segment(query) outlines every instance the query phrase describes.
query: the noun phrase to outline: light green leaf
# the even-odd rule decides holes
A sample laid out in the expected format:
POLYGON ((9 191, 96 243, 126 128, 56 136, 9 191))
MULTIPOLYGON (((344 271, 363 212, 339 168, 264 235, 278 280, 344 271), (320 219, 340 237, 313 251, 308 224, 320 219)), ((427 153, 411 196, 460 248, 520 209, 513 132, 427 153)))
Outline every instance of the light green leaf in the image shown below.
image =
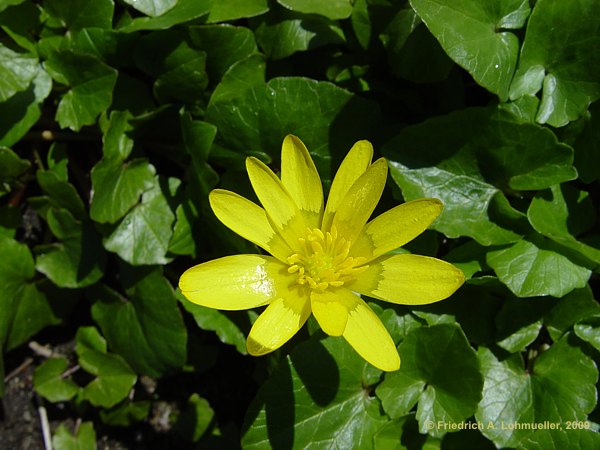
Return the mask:
POLYGON ((50 358, 45 361, 35 369, 33 377, 34 388, 38 394, 51 402, 61 402, 70 400, 78 393, 80 388, 71 379, 62 377, 68 366, 67 358, 62 357, 57 358, 50 358))
POLYGON ((477 83, 499 96, 502 101, 507 100, 510 83, 515 69, 519 46, 517 35, 506 29, 520 28, 524 23, 530 10, 528 0, 491 0, 483 3, 477 0, 410 0, 411 5, 451 58, 470 73, 477 83))
POLYGON ((73 435, 69 432, 64 424, 60 424, 52 438, 52 445, 54 450, 96 450, 96 436, 92 422, 84 422, 79 425, 75 434, 73 435))
POLYGON ((327 1, 313 0, 277 0, 278 3, 294 11, 307 14, 315 14, 322 15, 331 19, 344 19, 350 17, 352 10, 352 0, 331 0, 327 1))
POLYGON ((173 254, 180 255, 195 255, 196 251, 196 244, 194 240, 193 232, 194 222, 198 220, 198 212, 193 202, 188 200, 178 206, 176 210, 176 220, 175 225, 173 228, 173 235, 169 244, 168 251, 173 254))
POLYGON ((152 17, 159 16, 163 14, 172 8, 177 4, 178 0, 124 0, 125 3, 131 6, 135 9, 147 15, 152 17))
POLYGON ((71 0, 67 2, 60 0, 46 0, 44 6, 47 12, 55 18, 59 19, 62 24, 71 31, 77 31, 83 28, 90 27, 111 28, 114 9, 114 4, 113 0, 96 0, 92 2, 85 0, 71 0))
POLYGON ((133 265, 160 264, 165 264, 169 261, 166 256, 173 231, 172 226, 175 216, 169 204, 165 193, 169 188, 163 186, 156 177, 152 188, 144 192, 140 203, 133 207, 110 234, 104 240, 104 247, 108 250, 117 254, 125 261, 133 265))
POLYGON ((412 330, 398 348, 402 361, 400 370, 387 374, 385 379, 376 389, 377 396, 381 399, 384 410, 391 418, 398 418, 409 412, 418 401, 416 417, 419 423, 420 433, 429 433, 434 436, 440 437, 447 432, 439 427, 431 430, 426 426, 428 422, 461 422, 473 414, 481 397, 481 391, 483 384, 476 355, 459 326, 455 324, 443 324, 430 327, 423 327, 412 330))
POLYGON ((594 347, 600 352, 600 314, 596 315, 598 316, 592 318, 586 319, 578 323, 574 327, 574 331, 577 336, 583 340, 590 343, 594 347))
POLYGON ((596 301, 589 285, 581 289, 577 289, 560 299, 558 303, 547 312, 544 317, 544 324, 550 336, 554 341, 558 341, 565 332, 569 331, 574 324, 589 317, 600 315, 600 304, 596 301))
POLYGON ((548 350, 540 354, 533 362, 533 369, 527 374, 520 353, 500 360, 488 349, 481 347, 479 351, 479 357, 485 381, 483 391, 483 396, 476 414, 477 420, 485 424, 492 423, 493 427, 484 426, 481 432, 499 447, 514 447, 531 433, 531 429, 521 428, 507 429, 507 424, 516 424, 537 423, 546 421, 565 424, 566 421, 586 419, 588 413, 594 409, 596 402, 596 393, 595 384, 598 378, 598 371, 593 361, 578 347, 572 345, 566 335, 548 350))
POLYGON ((89 221, 79 221, 66 209, 49 209, 47 216, 48 225, 52 233, 61 241, 56 243, 38 247, 36 251, 36 269, 43 273, 59 287, 72 288, 89 286, 99 280, 103 276, 106 259, 106 255, 101 245, 100 238, 89 221))
POLYGON ((529 20, 517 70, 510 89, 510 99, 516 99, 524 95, 535 95, 541 90, 542 99, 535 119, 540 123, 545 123, 557 127, 563 126, 581 116, 592 102, 600 98, 600 67, 598 55, 598 49, 600 45, 600 26, 595 18, 600 16, 600 3, 595 0, 585 0, 577 2, 564 2, 560 0, 538 0, 529 20))
POLYGON ((487 256, 487 262, 494 270, 500 280, 518 297, 526 297, 550 295, 556 297, 562 297, 577 288, 581 288, 585 286, 591 274, 590 270, 572 261, 558 252, 556 246, 552 246, 550 242, 546 242, 534 236, 520 241, 505 248, 490 251, 487 256))
POLYGON ((126 162, 114 162, 104 159, 93 167, 91 174, 93 190, 93 195, 90 208, 90 217, 95 221, 101 223, 114 223, 120 219, 139 203, 141 195, 155 188, 155 168, 145 159, 136 159, 126 162))
POLYGON ((351 443, 356 448, 368 450, 373 448, 373 435, 387 420, 381 415, 379 401, 367 393, 372 389, 365 380, 368 364, 341 338, 328 337, 322 340, 317 333, 308 341, 297 346, 291 354, 283 360, 267 382, 262 385, 246 416, 248 428, 242 439, 242 448, 247 449, 280 448, 342 448, 351 443))
POLYGON ((94 57, 89 55, 78 54, 71 51, 60 51, 52 54, 45 63, 45 67, 54 80, 72 88, 61 99, 56 112, 56 118, 62 128, 68 127, 77 132, 83 126, 95 123, 97 116, 108 108, 112 101, 112 92, 117 79, 117 71, 103 63, 94 57))
POLYGON ((269 14, 256 19, 251 23, 255 29, 255 35, 258 43, 266 55, 273 59, 280 59, 290 56, 296 52, 312 49, 329 44, 339 44, 344 42, 344 36, 340 27, 335 22, 316 16, 309 16, 301 15, 278 8, 269 14))
POLYGON ((253 17, 264 13, 269 10, 268 0, 220 0, 217 2, 213 2, 213 3, 207 22, 209 23, 213 23, 237 20, 237 19, 253 17))
POLYGON ((161 15, 156 17, 140 17, 134 19, 120 28, 120 31, 131 32, 141 30, 159 30, 168 29, 176 25, 191 21, 207 15, 210 11, 212 6, 213 0, 178 0, 176 5, 161 15))
POLYGON ((18 53, 0 44, 0 102, 4 102, 19 92, 26 90, 32 81, 38 75, 39 64, 36 58, 26 54, 18 53))
POLYGON ((76 340, 76 352, 78 356, 80 365, 83 369, 96 377, 80 391, 80 399, 89 401, 93 406, 112 407, 125 398, 137 380, 137 376, 122 358, 118 355, 107 352, 106 342, 94 327, 82 327, 77 331, 76 340))
POLYGON ((168 374, 180 368, 185 363, 187 333, 171 287, 158 268, 134 268, 123 265, 120 273, 125 291, 126 298, 107 287, 102 285, 93 290, 91 294, 95 302, 92 307, 92 315, 114 350, 125 359, 137 373, 156 377, 168 374))
MULTIPOLYGON (((553 430, 547 429, 537 430, 521 442, 516 450, 549 450, 578 449, 589 449, 600 448, 600 434, 596 431, 589 429, 579 429, 577 428, 566 430, 566 425, 563 424, 562 429, 553 430)), ((589 426, 590 421, 581 421, 581 426, 589 426)))

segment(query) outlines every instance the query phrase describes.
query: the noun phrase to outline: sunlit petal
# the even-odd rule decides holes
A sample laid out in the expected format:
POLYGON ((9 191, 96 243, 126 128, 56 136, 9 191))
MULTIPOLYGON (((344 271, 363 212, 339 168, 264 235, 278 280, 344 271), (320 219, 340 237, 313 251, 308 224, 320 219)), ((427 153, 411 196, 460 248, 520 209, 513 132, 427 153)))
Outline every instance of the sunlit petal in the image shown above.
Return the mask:
POLYGON ((357 179, 365 172, 371 163, 373 152, 373 148, 370 142, 362 140, 355 143, 341 164, 335 176, 331 186, 323 219, 323 230, 329 230, 333 216, 337 210, 341 202, 357 179))
POLYGON ((371 165, 358 179, 352 186, 346 195, 340 203, 336 212, 333 218, 332 225, 336 227, 338 233, 349 241, 353 241, 360 232, 370 217, 378 202, 384 189, 387 175, 387 162, 382 158, 371 165))
POLYGON ((348 310, 344 304, 340 301, 339 292, 343 291, 350 292, 343 288, 339 288, 335 290, 314 291, 311 295, 311 305, 312 311, 322 330, 327 334, 333 336, 341 336, 344 331, 348 317, 348 310))
POLYGON ((266 212, 269 220, 275 229, 285 240, 292 249, 297 250, 298 242, 298 237, 304 234, 306 227, 303 217, 291 196, 278 177, 263 163, 255 158, 251 157, 246 159, 246 165, 249 177, 254 190, 266 212))
POLYGON ((235 255, 221 258, 197 265, 185 271, 179 280, 179 287, 183 295, 190 301, 207 307, 224 310, 240 310, 263 306, 288 291, 288 286, 294 279, 287 271, 287 266, 273 257, 260 255, 235 255))
POLYGON ((226 190, 216 189, 210 193, 209 198, 211 207, 217 218, 225 225, 237 234, 259 246, 279 259, 285 262, 286 258, 291 254, 291 250, 280 235, 274 230, 267 218, 265 210, 254 203, 235 193, 226 190))
POLYGON ((369 261, 409 242, 426 230, 442 211, 443 205, 439 199, 418 199, 400 205, 380 215, 366 225, 350 250, 350 255, 365 257, 369 261))
POLYGON ((464 283, 464 275, 461 270, 449 263, 435 258, 409 254, 401 254, 397 255, 384 256, 370 264, 367 270, 359 274, 356 279, 349 285, 350 289, 365 295, 393 303, 412 305, 428 304, 442 300, 453 294, 464 283))
POLYGON ((285 293, 286 297, 276 299, 262 312, 253 325, 247 340, 247 349, 250 354, 256 356, 264 355, 273 351, 280 347, 292 337, 303 326, 310 314, 310 300, 305 290, 295 289, 285 293))
POLYGON ((302 141, 295 136, 289 134, 284 140, 282 147, 281 162, 281 181, 303 214, 306 225, 312 229, 320 226, 320 220, 322 215, 324 200, 321 180, 314 163, 307 149, 302 141))
POLYGON ((359 355, 374 366, 384 371, 394 371, 399 369, 400 365, 400 359, 394 343, 387 330, 379 318, 361 298, 346 289, 342 289, 339 294, 339 300, 348 310, 349 314, 343 336, 359 355))

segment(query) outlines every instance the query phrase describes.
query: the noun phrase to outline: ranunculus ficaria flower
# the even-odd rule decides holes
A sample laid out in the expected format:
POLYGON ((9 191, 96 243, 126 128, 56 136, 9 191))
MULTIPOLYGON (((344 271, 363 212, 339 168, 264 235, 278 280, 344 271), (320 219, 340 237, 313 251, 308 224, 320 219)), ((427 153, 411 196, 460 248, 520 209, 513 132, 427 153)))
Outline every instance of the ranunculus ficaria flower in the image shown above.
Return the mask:
POLYGON ((288 135, 283 142, 281 158, 281 180, 259 159, 251 157, 245 161, 249 178, 262 207, 230 191, 215 189, 209 195, 211 206, 218 219, 233 231, 265 250, 271 255, 251 254, 228 256, 194 266, 181 275, 179 286, 186 299, 203 306, 224 310, 239 310, 267 306, 254 323, 247 339, 247 350, 252 355, 263 355, 278 349, 300 329, 312 313, 324 332, 331 336, 341 336, 368 362, 385 372, 399 369, 400 359, 393 341, 379 318, 362 299, 362 295, 396 304, 413 305, 429 304, 447 298, 464 282, 464 274, 453 265, 435 258, 410 254, 387 254, 421 234, 442 211, 443 205, 438 199, 419 199, 402 204, 368 221, 381 196, 387 178, 387 162, 382 158, 371 164, 373 150, 369 141, 359 141, 352 148, 342 163, 333 181, 326 205, 319 175, 306 147, 296 136, 288 135))

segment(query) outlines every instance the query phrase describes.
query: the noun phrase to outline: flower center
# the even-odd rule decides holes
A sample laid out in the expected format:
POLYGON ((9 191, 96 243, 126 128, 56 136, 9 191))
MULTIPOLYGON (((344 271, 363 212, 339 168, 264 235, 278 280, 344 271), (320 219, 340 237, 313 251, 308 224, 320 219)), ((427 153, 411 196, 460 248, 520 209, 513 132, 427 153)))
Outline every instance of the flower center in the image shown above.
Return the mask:
POLYGON ((289 264, 288 273, 297 273, 297 283, 301 285, 307 285, 314 289, 324 290, 331 286, 337 287, 354 279, 357 274, 367 269, 368 265, 362 265, 367 259, 363 257, 349 257, 348 255, 351 243, 342 237, 338 237, 336 228, 332 226, 331 231, 324 233, 319 229, 306 229, 305 237, 299 238, 301 252, 293 254, 287 258, 289 264))

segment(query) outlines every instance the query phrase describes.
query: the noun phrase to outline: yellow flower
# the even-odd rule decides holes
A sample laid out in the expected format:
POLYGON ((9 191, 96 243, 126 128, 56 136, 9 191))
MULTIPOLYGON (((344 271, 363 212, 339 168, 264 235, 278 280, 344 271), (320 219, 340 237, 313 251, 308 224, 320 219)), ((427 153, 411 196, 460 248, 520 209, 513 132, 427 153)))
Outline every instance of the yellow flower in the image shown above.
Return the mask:
POLYGON ((232 192, 218 189, 210 192, 210 204, 218 219, 236 233, 267 251, 271 256, 257 254, 228 256, 191 267, 181 277, 179 286, 184 296, 192 302, 208 307, 225 310, 240 310, 268 305, 254 323, 247 340, 248 353, 258 356, 274 351, 290 339, 302 326, 312 312, 325 334, 342 337, 368 362, 385 372, 399 369, 400 359, 393 341, 379 318, 361 298, 359 294, 397 304, 420 305, 439 301, 451 295, 464 281, 464 274, 453 265, 435 258, 410 254, 386 254, 420 235, 441 212, 443 205, 438 199, 420 199, 402 204, 367 222, 380 199, 387 177, 387 163, 383 157, 371 164, 373 149, 368 141, 357 141, 343 161, 335 177, 325 207, 321 181, 315 166, 304 144, 296 136, 288 135, 282 144, 281 180, 263 163, 253 157, 247 158, 246 165, 251 183, 263 208, 232 192))

